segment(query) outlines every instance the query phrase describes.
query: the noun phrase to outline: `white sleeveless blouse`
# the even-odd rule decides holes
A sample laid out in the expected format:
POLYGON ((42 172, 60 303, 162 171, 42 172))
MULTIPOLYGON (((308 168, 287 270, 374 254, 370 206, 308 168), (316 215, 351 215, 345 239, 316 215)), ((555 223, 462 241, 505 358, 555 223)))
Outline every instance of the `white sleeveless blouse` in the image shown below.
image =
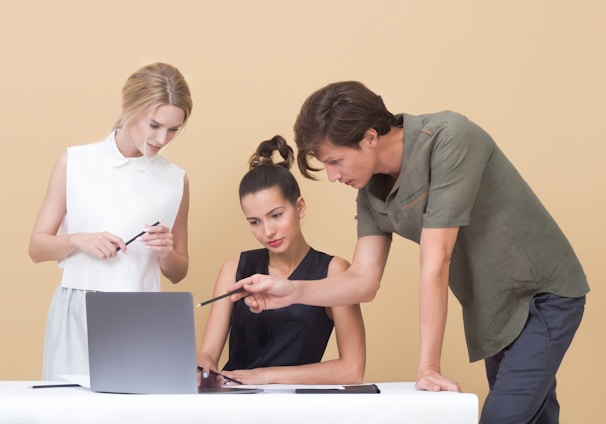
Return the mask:
MULTIPOLYGON (((118 149, 112 132, 103 142, 67 148, 66 201, 67 210, 61 230, 63 234, 83 232, 100 232, 107 231, 119 236, 126 241, 143 231, 145 226, 162 219, 162 225, 172 228, 182 199, 185 171, 161 156, 130 158, 124 157, 118 149)), ((160 291, 160 270, 158 257, 137 240, 128 245, 126 253, 119 251, 116 258, 100 259, 87 253, 76 252, 58 263, 63 269, 61 285, 68 288, 102 291, 160 291)))

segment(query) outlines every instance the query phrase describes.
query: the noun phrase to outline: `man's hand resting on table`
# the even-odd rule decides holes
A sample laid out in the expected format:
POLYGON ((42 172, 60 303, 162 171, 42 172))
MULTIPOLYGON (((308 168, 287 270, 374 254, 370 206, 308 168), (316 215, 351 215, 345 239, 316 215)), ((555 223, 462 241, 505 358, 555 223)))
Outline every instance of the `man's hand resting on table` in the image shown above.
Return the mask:
POLYGON ((426 370, 428 371, 419 372, 415 387, 417 390, 436 391, 449 391, 460 392, 462 391, 458 383, 452 379, 444 376, 434 370, 426 370))

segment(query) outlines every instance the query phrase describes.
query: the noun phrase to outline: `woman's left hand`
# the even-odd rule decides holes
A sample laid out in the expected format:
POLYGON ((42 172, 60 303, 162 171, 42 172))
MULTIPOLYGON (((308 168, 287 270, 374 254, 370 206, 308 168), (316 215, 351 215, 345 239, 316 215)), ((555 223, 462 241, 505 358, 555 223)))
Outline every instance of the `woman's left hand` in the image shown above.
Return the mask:
MULTIPOLYGON (((221 371, 221 374, 241 382, 247 385, 257 385, 270 384, 269 372, 267 368, 257 368, 255 369, 241 370, 237 370, 229 371, 225 370, 221 371)), ((234 385, 230 381, 225 381, 224 384, 234 385)))
POLYGON ((173 236, 168 227, 161 225, 154 226, 146 226, 146 234, 140 237, 140 241, 144 243, 147 247, 156 253, 161 260, 169 256, 173 249, 173 236))

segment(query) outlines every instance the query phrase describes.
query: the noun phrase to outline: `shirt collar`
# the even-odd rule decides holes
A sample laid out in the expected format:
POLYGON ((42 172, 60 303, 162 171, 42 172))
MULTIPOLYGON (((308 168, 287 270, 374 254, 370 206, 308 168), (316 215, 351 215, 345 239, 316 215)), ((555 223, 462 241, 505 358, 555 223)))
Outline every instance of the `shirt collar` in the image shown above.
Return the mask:
POLYGON ((117 130, 114 130, 108 135, 104 141, 105 151, 105 155, 111 166, 117 168, 131 164, 132 164, 135 169, 140 170, 144 170, 151 166, 156 159, 156 156, 148 157, 140 156, 142 157, 125 157, 118 148, 115 138, 117 130))
POLYGON ((364 189, 368 194, 369 201, 376 210, 385 211, 385 203, 388 197, 395 195, 398 191, 402 180, 406 174, 408 167, 408 163, 412 152, 420 135, 423 125, 419 117, 403 113, 395 116, 402 119, 404 132, 404 144, 402 162, 400 173, 392 188, 390 193, 384 193, 385 188, 384 175, 373 175, 364 189))

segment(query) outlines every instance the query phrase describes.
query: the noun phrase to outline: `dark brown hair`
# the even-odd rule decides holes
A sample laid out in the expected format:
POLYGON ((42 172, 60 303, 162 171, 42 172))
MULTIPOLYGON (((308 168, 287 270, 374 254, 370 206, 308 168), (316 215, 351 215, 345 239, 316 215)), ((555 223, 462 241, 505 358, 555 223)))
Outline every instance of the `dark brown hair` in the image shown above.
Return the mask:
POLYGON ((284 198, 294 205, 300 196, 300 188, 290 169, 294 161, 294 152, 283 137, 277 135, 272 138, 260 143, 256 151, 249 159, 249 171, 245 174, 240 183, 239 190, 240 199, 249 194, 274 187, 279 187, 284 198), (283 160, 275 164, 273 158, 275 150, 279 153, 283 160))
POLYGON ((391 127, 396 125, 396 120, 393 114, 388 111, 380 97, 359 82, 353 81, 345 81, 330 84, 318 90, 309 96, 303 104, 294 126, 295 140, 298 149, 297 160, 298 166, 303 176, 310 179, 316 179, 309 171, 320 170, 310 165, 309 160, 315 156, 314 151, 321 142, 328 141, 335 145, 349 147, 358 149, 366 131, 372 128, 376 130, 379 135, 383 135, 389 132, 391 127))

